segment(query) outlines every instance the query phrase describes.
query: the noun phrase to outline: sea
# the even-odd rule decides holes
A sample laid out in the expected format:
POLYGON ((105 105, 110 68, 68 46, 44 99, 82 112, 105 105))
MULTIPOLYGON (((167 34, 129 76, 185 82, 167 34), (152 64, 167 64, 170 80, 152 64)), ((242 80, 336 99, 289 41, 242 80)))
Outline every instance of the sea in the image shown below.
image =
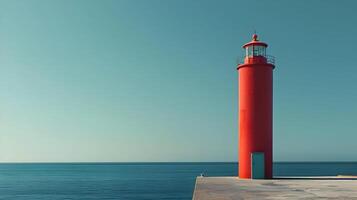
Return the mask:
MULTIPOLYGON (((13 200, 87 200, 95 199, 106 200, 112 199, 129 200, 191 200, 194 188, 196 177, 203 173, 206 176, 237 176, 238 163, 213 162, 205 163, 169 163, 6 163, 0 164, 0 199, 13 200)), ((317 176, 340 175, 357 175, 357 162, 283 162, 279 163, 274 163, 274 176, 317 176)))

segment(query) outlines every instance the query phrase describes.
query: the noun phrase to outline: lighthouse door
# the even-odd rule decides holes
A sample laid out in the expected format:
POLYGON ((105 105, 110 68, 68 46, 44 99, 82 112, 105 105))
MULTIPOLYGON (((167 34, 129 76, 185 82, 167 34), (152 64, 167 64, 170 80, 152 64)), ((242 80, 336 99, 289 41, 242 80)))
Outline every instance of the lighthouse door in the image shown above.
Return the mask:
POLYGON ((265 178, 264 167, 264 153, 262 152, 254 152, 252 153, 251 154, 251 178, 254 179, 263 179, 265 178))

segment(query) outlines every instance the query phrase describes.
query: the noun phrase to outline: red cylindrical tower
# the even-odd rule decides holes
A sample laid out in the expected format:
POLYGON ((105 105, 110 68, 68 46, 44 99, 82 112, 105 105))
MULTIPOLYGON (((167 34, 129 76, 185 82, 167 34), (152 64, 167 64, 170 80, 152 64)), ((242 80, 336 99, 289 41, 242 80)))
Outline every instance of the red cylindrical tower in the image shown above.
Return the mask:
POLYGON ((254 153, 262 154, 262 167, 264 174, 261 176, 268 179, 272 177, 272 96, 273 89, 272 86, 272 73, 275 66, 274 63, 274 58, 266 55, 267 44, 258 40, 258 36, 254 34, 251 42, 247 43, 243 47, 246 53, 243 62, 238 65, 239 79, 239 164, 239 178, 252 178, 253 169, 252 166, 254 153))

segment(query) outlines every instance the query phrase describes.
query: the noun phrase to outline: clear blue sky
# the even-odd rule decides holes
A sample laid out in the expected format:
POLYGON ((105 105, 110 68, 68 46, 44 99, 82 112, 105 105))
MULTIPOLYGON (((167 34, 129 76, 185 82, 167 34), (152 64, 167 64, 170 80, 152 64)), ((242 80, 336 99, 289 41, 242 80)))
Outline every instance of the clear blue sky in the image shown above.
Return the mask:
POLYGON ((191 1, 187 0, 165 1, 144 1, 30 0, 0 0, 0 162, 105 161, 237 161, 237 81, 236 58, 242 54, 241 45, 249 40, 255 28, 261 39, 269 43, 268 53, 277 57, 277 65, 274 74, 274 161, 357 161, 357 73, 356 54, 357 38, 356 13, 357 1, 191 1))

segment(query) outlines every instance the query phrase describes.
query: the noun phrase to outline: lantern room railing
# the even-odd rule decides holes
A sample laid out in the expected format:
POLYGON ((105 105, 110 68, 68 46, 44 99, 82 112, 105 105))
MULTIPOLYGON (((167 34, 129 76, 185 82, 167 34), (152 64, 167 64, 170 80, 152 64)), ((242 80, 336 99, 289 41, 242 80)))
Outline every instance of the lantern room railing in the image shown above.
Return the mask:
POLYGON ((247 58, 262 57, 263 57, 267 60, 264 61, 269 64, 275 65, 275 57, 270 55, 260 56, 254 56, 250 55, 252 56, 247 56, 239 57, 237 60, 237 64, 244 64, 246 59, 247 58))
POLYGON ((267 60, 267 63, 274 65, 275 65, 275 57, 270 55, 267 55, 265 56, 267 60))

